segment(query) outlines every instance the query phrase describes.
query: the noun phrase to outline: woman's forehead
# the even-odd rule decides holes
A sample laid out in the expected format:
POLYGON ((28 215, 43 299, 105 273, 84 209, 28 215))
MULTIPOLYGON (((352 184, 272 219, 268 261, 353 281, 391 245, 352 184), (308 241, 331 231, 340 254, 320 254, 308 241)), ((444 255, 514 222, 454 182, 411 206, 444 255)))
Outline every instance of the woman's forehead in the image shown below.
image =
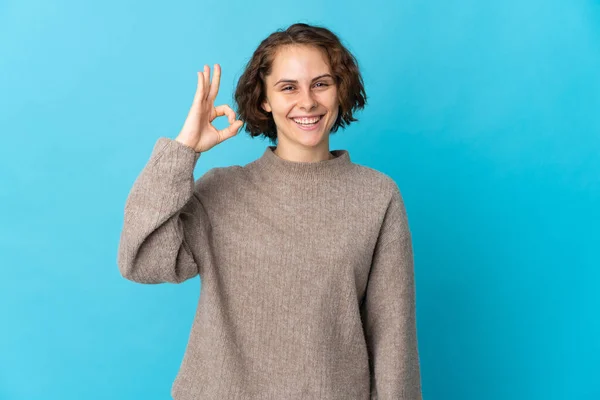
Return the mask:
POLYGON ((324 51, 310 46, 287 46, 278 50, 273 60, 271 71, 271 79, 310 80, 318 76, 331 73, 327 58, 324 51))

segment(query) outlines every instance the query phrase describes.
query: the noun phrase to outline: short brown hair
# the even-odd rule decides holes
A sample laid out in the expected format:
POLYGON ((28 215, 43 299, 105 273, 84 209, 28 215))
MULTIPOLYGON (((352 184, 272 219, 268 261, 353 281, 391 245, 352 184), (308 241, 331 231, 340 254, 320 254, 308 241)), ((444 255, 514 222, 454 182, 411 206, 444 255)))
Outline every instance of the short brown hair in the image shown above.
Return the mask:
POLYGON ((265 99, 265 78, 271 73, 273 60, 279 47, 289 45, 309 45, 323 50, 327 56, 332 73, 338 89, 339 110, 337 118, 329 133, 335 133, 339 127, 343 128, 358 119, 353 117, 353 112, 364 108, 367 98, 362 77, 358 68, 358 61, 344 46, 336 35, 324 27, 314 26, 303 23, 296 23, 283 30, 276 31, 263 40, 253 54, 238 82, 235 92, 234 99, 238 106, 238 118, 244 122, 246 131, 253 137, 264 135, 275 144, 277 137, 276 126, 272 115, 264 110, 261 106, 265 99))

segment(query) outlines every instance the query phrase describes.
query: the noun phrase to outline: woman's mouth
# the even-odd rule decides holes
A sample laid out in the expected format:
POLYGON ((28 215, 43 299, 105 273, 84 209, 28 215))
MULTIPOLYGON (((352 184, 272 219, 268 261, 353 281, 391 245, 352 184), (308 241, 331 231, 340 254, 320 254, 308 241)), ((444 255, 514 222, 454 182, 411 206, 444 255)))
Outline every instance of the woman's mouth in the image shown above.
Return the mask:
POLYGON ((320 116, 307 118, 306 117, 298 118, 292 118, 298 127, 303 130, 313 130, 317 128, 320 124, 321 120, 323 119, 323 115, 320 116))

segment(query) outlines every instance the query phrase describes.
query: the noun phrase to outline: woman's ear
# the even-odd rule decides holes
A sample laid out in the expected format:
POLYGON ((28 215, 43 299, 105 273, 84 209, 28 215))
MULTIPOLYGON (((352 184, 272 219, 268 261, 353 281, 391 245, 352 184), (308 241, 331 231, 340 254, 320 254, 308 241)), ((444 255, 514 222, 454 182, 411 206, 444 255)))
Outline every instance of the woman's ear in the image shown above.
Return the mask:
POLYGON ((265 111, 269 113, 273 111, 272 110, 267 100, 266 100, 262 103, 262 107, 265 111))

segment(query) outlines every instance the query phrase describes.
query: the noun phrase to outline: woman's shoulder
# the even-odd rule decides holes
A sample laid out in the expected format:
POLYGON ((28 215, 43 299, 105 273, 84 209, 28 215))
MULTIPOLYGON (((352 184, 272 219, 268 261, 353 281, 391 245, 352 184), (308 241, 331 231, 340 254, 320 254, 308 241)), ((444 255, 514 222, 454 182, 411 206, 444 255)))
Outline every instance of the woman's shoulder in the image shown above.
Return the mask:
POLYGON ((399 190, 396 181, 388 174, 374 168, 365 165, 353 163, 353 168, 351 172, 351 179, 352 179, 359 184, 368 186, 373 190, 388 192, 399 190))
POLYGON ((238 165, 230 165, 232 166, 214 167, 209 169, 197 179, 195 181, 195 190, 198 192, 214 192, 223 188, 230 187, 244 175, 244 170, 242 166, 238 165))

